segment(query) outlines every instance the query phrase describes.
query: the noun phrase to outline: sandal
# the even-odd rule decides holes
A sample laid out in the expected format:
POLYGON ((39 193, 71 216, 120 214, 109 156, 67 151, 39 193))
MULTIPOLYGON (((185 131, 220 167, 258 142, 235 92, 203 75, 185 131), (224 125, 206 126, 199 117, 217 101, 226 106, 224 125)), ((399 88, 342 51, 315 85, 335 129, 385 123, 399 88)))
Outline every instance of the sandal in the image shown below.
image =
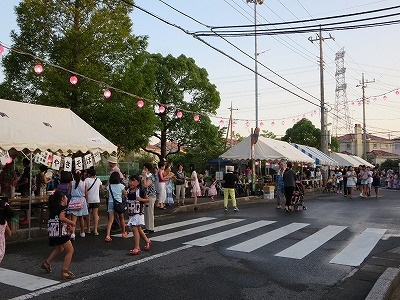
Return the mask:
POLYGON ((46 270, 47 273, 51 273, 52 272, 52 268, 50 264, 46 261, 43 261, 41 265, 41 268, 45 270, 46 270))
POLYGON ((105 239, 106 242, 111 242, 112 240, 112 238, 107 236, 105 239))
POLYGON ((130 254, 133 255, 137 255, 142 251, 139 249, 132 249, 134 250, 130 250, 130 254))
POLYGON ((149 251, 151 248, 151 243, 152 243, 150 239, 149 242, 144 246, 144 250, 147 251, 149 251))
POLYGON ((71 271, 67 270, 62 270, 61 274, 61 278, 64 279, 71 279, 75 278, 75 276, 71 271))
POLYGON ((122 237, 124 238, 128 238, 129 233, 125 231, 126 232, 122 233, 122 237))

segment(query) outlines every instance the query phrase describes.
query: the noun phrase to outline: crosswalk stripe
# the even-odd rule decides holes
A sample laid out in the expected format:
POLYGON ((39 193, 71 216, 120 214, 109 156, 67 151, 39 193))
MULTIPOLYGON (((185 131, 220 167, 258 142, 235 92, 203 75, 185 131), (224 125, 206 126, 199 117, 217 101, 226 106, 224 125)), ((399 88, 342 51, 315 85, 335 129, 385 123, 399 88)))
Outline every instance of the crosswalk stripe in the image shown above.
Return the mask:
POLYGON ((216 219, 212 217, 200 217, 202 218, 191 219, 186 221, 178 222, 160 226, 155 227, 155 231, 157 232, 167 230, 185 226, 194 224, 207 221, 208 221, 216 219))
POLYGON ((151 240, 154 241, 166 241, 197 233, 208 230, 232 224, 242 221, 244 220, 242 219, 229 219, 217 222, 196 227, 179 231, 174 232, 158 236, 152 237, 151 240))
POLYGON ((336 235, 348 227, 346 226, 337 226, 329 225, 310 236, 302 240, 290 247, 274 255, 277 256, 290 258, 301 259, 328 241, 336 235))
POLYGON ((364 260, 372 250, 387 230, 387 229, 368 228, 359 235, 346 247, 337 255, 329 263, 337 264, 353 266, 359 266, 364 260))
POLYGON ((2 283, 31 291, 32 291, 60 283, 57 281, 51 280, 44 278, 32 275, 11 270, 0 268, 0 283, 2 283))
POLYGON ((272 231, 251 239, 244 242, 231 247, 227 248, 227 250, 239 251, 244 252, 251 252, 276 240, 298 230, 304 227, 310 225, 303 223, 292 223, 290 224, 272 231))
POLYGON ((233 237, 244 233, 276 222, 277 221, 258 221, 239 227, 235 228, 225 231, 208 236, 190 241, 185 243, 184 244, 196 246, 204 246, 209 245, 216 242, 233 237))
MULTIPOLYGON (((168 224, 166 225, 158 226, 154 228, 155 232, 159 232, 162 231, 176 228, 194 224, 212 220, 216 219, 212 217, 200 217, 202 218, 198 218, 185 221, 168 224)), ((111 235, 114 237, 122 237, 122 234, 120 233, 118 234, 111 235)), ((129 232, 128 237, 133 237, 133 233, 131 232, 129 232)))

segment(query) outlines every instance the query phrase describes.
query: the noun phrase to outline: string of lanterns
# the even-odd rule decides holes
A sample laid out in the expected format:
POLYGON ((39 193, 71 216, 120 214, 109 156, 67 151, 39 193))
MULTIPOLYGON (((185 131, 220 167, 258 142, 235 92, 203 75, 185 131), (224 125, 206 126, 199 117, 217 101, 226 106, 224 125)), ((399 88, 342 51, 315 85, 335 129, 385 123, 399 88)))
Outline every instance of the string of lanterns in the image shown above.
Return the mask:
MULTIPOLYGON (((162 104, 150 99, 147 99, 119 89, 81 74, 72 71, 57 65, 49 63, 43 59, 26 52, 18 51, 9 47, 3 46, 0 42, 0 55, 4 54, 5 48, 11 51, 24 55, 30 56, 39 61, 44 62, 49 65, 63 70, 72 74, 69 79, 70 83, 75 86, 78 82, 78 76, 87 80, 103 85, 108 86, 103 92, 104 98, 109 99, 112 95, 111 89, 118 92, 123 93, 138 99, 137 106, 140 108, 144 107, 145 101, 154 104, 158 104, 158 112, 162 114, 166 111, 166 107, 162 104)), ((270 122, 271 127, 278 125, 285 126, 287 120, 292 119, 293 124, 298 122, 308 114, 313 118, 318 112, 316 108, 310 112, 283 118, 275 121, 275 119, 268 119, 262 120, 259 124, 260 128, 264 126, 264 122, 270 122)), ((176 112, 176 116, 179 120, 184 116, 183 112, 190 114, 194 114, 193 120, 196 122, 200 121, 200 115, 205 115, 207 114, 181 109, 176 112)), ((397 95, 400 95, 399 89, 394 89, 382 95, 372 96, 366 98, 366 104, 371 104, 371 98, 373 102, 378 101, 380 96, 384 96, 381 98, 386 101, 388 98, 386 94, 393 92, 397 95)), ((353 106, 357 105, 362 106, 362 100, 357 99, 350 102, 335 105, 336 111, 340 108, 346 109, 349 104, 353 106)), ((41 75, 44 71, 44 67, 40 64, 36 64, 33 69, 36 74, 41 75)), ((250 125, 250 120, 236 119, 231 123, 234 128, 238 123, 238 121, 245 121, 245 125, 248 129, 250 125)), ((220 117, 219 125, 224 126, 224 119, 220 117)), ((218 116, 208 115, 210 117, 219 118, 218 116)), ((227 121, 230 118, 225 118, 227 121)))

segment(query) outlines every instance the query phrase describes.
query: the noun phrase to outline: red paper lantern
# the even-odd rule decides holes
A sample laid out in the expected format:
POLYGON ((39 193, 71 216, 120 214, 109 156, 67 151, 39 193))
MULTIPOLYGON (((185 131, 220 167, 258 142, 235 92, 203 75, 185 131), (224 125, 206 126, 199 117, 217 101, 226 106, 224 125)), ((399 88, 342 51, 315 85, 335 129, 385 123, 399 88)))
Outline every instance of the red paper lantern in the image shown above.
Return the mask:
POLYGON ((261 126, 259 127, 261 127, 265 126, 264 125, 263 121, 262 123, 261 121, 259 125, 261 126))
POLYGON ((137 105, 140 109, 141 108, 144 106, 144 101, 143 100, 139 100, 137 103, 137 105))
POLYGON ((42 65, 38 64, 34 66, 34 70, 36 74, 41 74, 43 72, 43 68, 42 65))
POLYGON ((0 55, 3 54, 4 50, 4 48, 0 43, 0 55))
POLYGON ((78 81, 78 78, 77 77, 73 75, 73 76, 70 77, 70 83, 74 85, 76 85, 78 81))
POLYGON ((273 120, 271 123, 271 126, 274 126, 275 124, 275 122, 273 120))
POLYGON ((249 127, 250 126, 250 122, 248 121, 245 123, 246 127, 249 127))
POLYGON ((108 99, 109 98, 111 97, 111 91, 107 89, 107 90, 104 91, 104 97, 108 99))
POLYGON ((194 117, 194 121, 197 122, 198 122, 200 118, 199 115, 195 115, 194 117))
POLYGON ((233 121, 232 125, 234 126, 232 127, 235 127, 237 123, 236 121, 233 121))
POLYGON ((383 100, 387 100, 387 96, 385 95, 383 98, 383 100))
POLYGON ((400 93, 399 89, 398 91, 397 89, 395 93, 397 94, 395 95, 399 95, 400 93))
POLYGON ((224 124, 224 120, 221 119, 219 122, 220 125, 223 125, 224 124))
POLYGON ((281 122, 281 125, 285 125, 285 121, 283 119, 281 122))
POLYGON ((181 111, 178 111, 177 113, 177 117, 180 118, 182 118, 183 115, 181 111))
POLYGON ((162 104, 160 107, 159 105, 159 113, 164 113, 165 112, 165 108, 162 104))

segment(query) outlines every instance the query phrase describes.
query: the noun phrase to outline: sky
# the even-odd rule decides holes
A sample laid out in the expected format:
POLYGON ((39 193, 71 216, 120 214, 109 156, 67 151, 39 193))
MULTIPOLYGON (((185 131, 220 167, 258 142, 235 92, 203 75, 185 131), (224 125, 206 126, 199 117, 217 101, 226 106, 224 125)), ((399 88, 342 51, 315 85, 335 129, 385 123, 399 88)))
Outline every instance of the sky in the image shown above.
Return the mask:
MULTIPOLYGON (((254 4, 241 0, 210 0, 194 1, 172 0, 167 1, 149 0, 136 0, 135 4, 153 14, 152 16, 137 8, 131 15, 134 35, 148 35, 148 52, 178 56, 183 54, 194 59, 199 66, 207 70, 210 82, 216 85, 221 97, 221 104, 212 120, 216 126, 227 126, 231 106, 235 126, 234 131, 246 137, 256 125, 256 110, 258 114, 258 123, 261 130, 268 130, 280 137, 299 120, 305 117, 320 129, 320 92, 319 43, 309 41, 317 38, 316 33, 291 34, 270 36, 265 35, 257 37, 258 69, 258 103, 256 107, 254 66, 255 40, 254 36, 239 37, 223 39, 215 35, 211 37, 202 37, 204 43, 186 32, 210 31, 209 26, 254 25, 254 4)), ((367 83, 365 88, 366 104, 365 114, 367 133, 389 138, 400 137, 399 119, 400 111, 400 24, 380 27, 350 30, 323 32, 324 78, 325 103, 329 109, 327 116, 328 129, 334 136, 354 132, 354 124, 363 124, 362 89, 360 82, 363 74, 367 83), (335 54, 342 49, 346 52, 344 58, 346 93, 347 98, 336 99, 336 69, 335 54)), ((257 24, 273 23, 303 20, 356 13, 400 5, 397 0, 346 0, 326 1, 304 0, 268 0, 257 6, 257 24)), ((18 30, 14 8, 20 1, 14 0, 3 0, 0 12, 0 42, 8 46, 12 44, 9 35, 11 30, 18 30)), ((0 81, 4 77, 0 66, 0 81)), ((391 11, 400 13, 399 9, 391 11)))

